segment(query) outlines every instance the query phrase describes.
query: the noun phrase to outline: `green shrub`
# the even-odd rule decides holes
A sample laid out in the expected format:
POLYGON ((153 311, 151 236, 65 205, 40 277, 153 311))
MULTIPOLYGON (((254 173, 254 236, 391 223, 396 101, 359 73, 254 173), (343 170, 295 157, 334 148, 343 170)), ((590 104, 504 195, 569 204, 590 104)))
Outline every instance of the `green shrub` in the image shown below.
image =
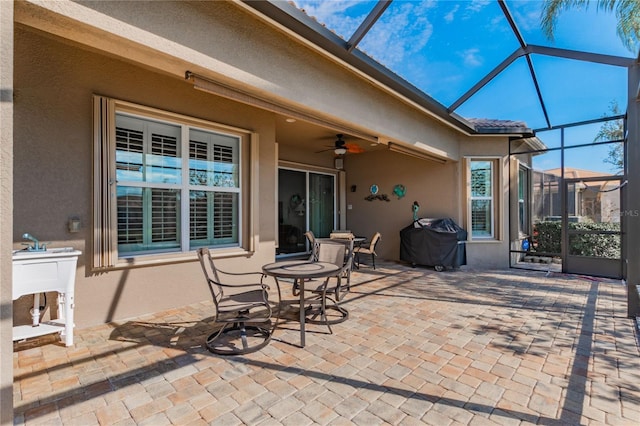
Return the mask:
MULTIPOLYGON (((578 235, 570 235, 569 242, 569 254, 574 255, 589 256, 611 258, 619 258, 621 253, 621 240, 619 234, 580 234, 578 235)), ((561 240, 562 230, 560 221, 546 221, 535 224, 534 229, 534 246, 536 251, 540 252, 557 254, 561 254, 561 240)), ((569 222, 570 230, 597 231, 607 231, 620 232, 620 223, 593 223, 583 222, 579 223, 569 222)))
POLYGON ((535 224, 534 229, 534 246, 537 252, 553 253, 560 254, 561 252, 561 221, 546 221, 535 224))
MULTIPOLYGON (((570 235, 569 240, 569 254, 574 255, 591 256, 609 258, 620 258, 621 254, 621 239, 619 234, 581 234, 579 235, 570 235)), ((570 229, 593 231, 609 231, 620 232, 620 223, 570 223, 570 229)))

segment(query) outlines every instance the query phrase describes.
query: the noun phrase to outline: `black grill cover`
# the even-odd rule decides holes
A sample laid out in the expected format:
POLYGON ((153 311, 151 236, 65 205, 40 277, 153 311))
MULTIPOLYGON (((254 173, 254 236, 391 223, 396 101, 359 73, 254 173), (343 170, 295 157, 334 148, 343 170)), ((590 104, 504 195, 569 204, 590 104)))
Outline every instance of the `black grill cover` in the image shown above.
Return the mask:
POLYGON ((465 242, 467 238, 467 232, 459 226, 450 218, 440 219, 419 219, 400 231, 400 259, 415 265, 456 268, 466 263, 466 257, 465 242))

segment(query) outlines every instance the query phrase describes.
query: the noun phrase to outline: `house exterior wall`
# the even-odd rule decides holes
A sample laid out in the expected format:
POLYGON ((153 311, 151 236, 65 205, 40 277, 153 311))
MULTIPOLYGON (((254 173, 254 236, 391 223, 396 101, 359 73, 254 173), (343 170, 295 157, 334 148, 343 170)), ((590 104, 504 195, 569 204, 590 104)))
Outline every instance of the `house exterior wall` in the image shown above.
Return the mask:
MULTIPOLYGON (((210 297, 198 263, 194 261, 92 274, 90 270, 92 231, 92 166, 93 162, 92 95, 99 94, 139 104, 241 128, 252 129, 260 135, 258 188, 260 212, 258 219, 260 241, 253 255, 223 260, 224 265, 230 269, 241 270, 250 268, 257 269, 274 258, 275 210, 273 195, 276 158, 273 114, 194 90, 189 84, 90 51, 79 49, 33 32, 19 29, 16 33, 16 112, 14 137, 15 155, 14 220, 13 233, 14 249, 21 249, 21 233, 28 232, 55 247, 71 246, 82 251, 76 276, 75 321, 78 328, 204 300, 210 297), (81 232, 70 234, 67 229, 68 218, 78 216, 82 223, 81 232)), ((16 306, 16 316, 28 312, 29 299, 24 307, 16 306)))
MULTIPOLYGON (((92 96, 96 94, 249 130, 259 135, 257 190, 255 210, 258 242, 253 253, 219 260, 223 269, 255 270, 274 259, 277 229, 275 191, 278 159, 332 168, 333 158, 281 147, 277 142, 274 113, 195 90, 183 77, 186 70, 197 72, 251 94, 378 137, 381 142, 422 143, 430 151, 451 161, 441 164, 385 151, 345 157, 345 175, 340 175, 341 188, 357 185, 357 191, 339 195, 348 207, 346 225, 358 234, 367 235, 382 231, 381 258, 398 259, 400 229, 412 222, 412 201, 421 203, 420 217, 451 217, 463 226, 465 204, 460 157, 464 155, 489 154, 506 158, 506 139, 469 139, 330 60, 259 21, 230 2, 125 2, 64 2, 24 1, 16 4, 15 60, 16 112, 14 142, 15 149, 13 246, 21 249, 21 233, 29 232, 54 246, 71 246, 82 251, 76 276, 76 326, 83 327, 183 305, 209 298, 196 260, 94 273, 90 269, 92 230, 92 96), (388 195, 390 202, 363 200, 374 182, 388 195), (81 233, 69 234, 66 224, 72 215, 82 219, 81 233), (407 186, 407 195, 399 201, 391 192, 396 183, 407 186)), ((506 227, 499 242, 468 244, 468 258, 472 266, 508 266, 506 227)), ((501 200, 503 228, 507 205, 501 200)), ((507 190, 504 177, 501 186, 503 197, 507 190)), ((27 312, 26 306, 15 309, 27 312)))
POLYGON ((356 128, 385 142, 391 140, 411 144, 418 141, 437 155, 457 161, 457 132, 446 126, 433 126, 434 120, 425 119, 425 112, 395 97, 345 66, 336 66, 336 61, 328 58, 259 20, 233 2, 196 2, 146 1, 128 2, 94 1, 81 3, 71 2, 31 1, 20 2, 16 12, 17 21, 115 56, 125 56, 127 60, 181 79, 188 70, 244 91, 311 114, 315 117, 356 128))
POLYGON ((459 206, 459 199, 461 179, 458 163, 441 164, 389 151, 377 151, 372 153, 353 155, 346 154, 345 162, 346 180, 347 228, 357 235, 369 238, 376 232, 381 232, 382 238, 375 250, 381 259, 399 260, 400 230, 413 223, 413 202, 417 200, 420 206, 418 217, 450 217, 461 225, 461 212, 459 206), (370 193, 370 188, 375 183, 379 189, 378 194, 385 194, 390 201, 375 200, 369 201, 365 199, 370 193), (399 199, 393 193, 393 187, 398 184, 405 185, 406 195, 399 199), (350 189, 353 185, 357 186, 354 193, 350 189))
POLYGON ((13 56, 14 48, 13 33, 14 29, 13 20, 13 2, 2 1, 0 5, 0 181, 0 425, 13 425, 13 362, 12 335, 12 267, 11 258, 13 218, 13 201, 12 197, 13 175, 13 119, 14 115, 13 104, 13 56))
MULTIPOLYGON (((450 162, 443 164, 386 151, 378 151, 373 153, 349 155, 345 158, 347 211, 347 228, 357 235, 370 237, 376 232, 381 232, 383 238, 375 250, 381 259, 399 260, 400 230, 413 222, 412 202, 417 201, 420 206, 418 213, 419 218, 451 218, 470 233, 469 225, 466 221, 467 198, 464 186, 465 162, 450 162), (389 202, 377 200, 369 201, 364 198, 370 194, 369 189, 374 183, 379 187, 379 193, 388 195, 389 202), (392 193, 396 184, 403 184, 406 189, 406 195, 400 199, 392 193), (349 191, 354 184, 357 192, 349 191)), ((498 238, 491 240, 471 240, 466 243, 468 267, 487 268, 505 268, 509 266, 509 178, 508 139, 503 136, 470 141, 460 140, 460 150, 461 156, 498 158, 500 166, 498 185, 498 238)))
MULTIPOLYGON (((462 156, 466 157, 483 158, 481 157, 494 158, 499 162, 499 169, 497 185, 497 207, 495 211, 498 216, 497 224, 498 228, 496 238, 489 240, 473 240, 466 243, 468 264, 473 267, 502 269, 509 267, 509 184, 510 163, 509 156, 509 143, 507 137, 492 137, 472 140, 468 139, 460 139, 460 151, 462 156)), ((462 192, 458 200, 463 210, 463 226, 470 232, 466 217, 467 202, 466 197, 466 192, 462 192)), ((460 162, 460 167, 464 168, 464 163, 460 162)))

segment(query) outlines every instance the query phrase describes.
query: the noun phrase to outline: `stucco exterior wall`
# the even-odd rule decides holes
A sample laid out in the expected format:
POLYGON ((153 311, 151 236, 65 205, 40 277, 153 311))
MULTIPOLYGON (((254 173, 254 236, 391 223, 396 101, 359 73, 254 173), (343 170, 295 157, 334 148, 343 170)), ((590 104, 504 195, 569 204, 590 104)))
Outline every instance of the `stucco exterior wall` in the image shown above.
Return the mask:
MULTIPOLYGON (((508 153, 508 137, 480 137, 473 139, 460 139, 460 152, 462 157, 478 157, 497 158, 500 165, 498 181, 497 201, 499 218, 497 222, 497 238, 489 241, 476 240, 467 242, 467 259, 470 267, 494 269, 503 269, 509 267, 509 183, 510 163, 508 153)), ((459 201, 462 208, 466 210, 467 202, 463 194, 459 201)), ((458 167, 464 167, 464 162, 460 162, 458 167)), ((466 222, 463 227, 467 228, 466 222)))
POLYGON ((12 338, 12 273, 11 260, 13 212, 12 188, 13 178, 13 119, 14 115, 13 102, 13 54, 14 50, 13 33, 13 2, 2 1, 0 5, 0 154, 0 425, 13 425, 13 361, 12 338))
POLYGON ((200 301, 210 298, 199 264, 191 262, 130 269, 92 275, 87 266, 90 262, 92 233, 92 166, 93 162, 92 95, 98 94, 228 125, 252 130, 259 133, 259 173, 257 177, 259 192, 258 216, 260 241, 253 256, 220 260, 230 270, 259 270, 261 265, 274 259, 275 217, 274 193, 276 156, 274 119, 272 113, 261 111, 196 90, 183 80, 151 72, 142 68, 85 50, 79 49, 33 32, 16 29, 16 67, 15 130, 14 219, 13 234, 14 248, 21 248, 21 233, 29 232, 52 247, 72 246, 82 251, 76 276, 75 321, 78 328, 200 301), (70 234, 66 228, 70 216, 78 216, 82 222, 81 233, 70 234))
POLYGON ((400 240, 399 231, 413 222, 413 214, 412 205, 415 200, 420 204, 419 217, 450 217, 460 224, 459 197, 461 181, 457 163, 442 164, 388 151, 377 152, 347 156, 345 160, 346 182, 347 228, 356 234, 370 238, 376 232, 381 232, 382 238, 376 249, 380 259, 399 260, 400 240), (373 200, 369 201, 365 199, 370 193, 370 188, 374 183, 379 187, 379 194, 386 194, 390 201, 373 200), (406 187, 406 195, 400 199, 393 194, 393 187, 400 183, 406 187), (355 192, 350 192, 353 185, 357 186, 355 192))
POLYGON ((128 60, 180 78, 189 70, 251 93, 309 113, 316 117, 355 128, 377 137, 381 142, 394 141, 408 143, 421 142, 439 155, 457 160, 457 132, 447 126, 437 126, 421 112, 347 69, 272 27, 232 2, 196 2, 144 1, 130 2, 92 1, 79 3, 30 0, 19 4, 16 21, 69 39, 116 56, 125 56, 128 60))
MULTIPOLYGON (((420 206, 418 216, 422 218, 433 218, 450 217, 470 233, 465 215, 467 203, 464 185, 464 161, 443 164, 386 151, 372 153, 349 156, 345 159, 347 209, 347 228, 359 235, 370 237, 377 231, 381 232, 382 240, 376 250, 382 259, 399 260, 400 238, 399 233, 401 229, 411 224, 413 219, 412 203, 417 200, 420 206), (391 201, 368 201, 364 198, 370 194, 369 189, 372 184, 377 184, 380 194, 386 194, 391 201), (406 196, 400 199, 393 195, 393 187, 398 184, 406 186, 406 196), (356 185, 356 192, 351 192, 352 185, 356 185)), ((509 268, 509 226, 509 177, 508 140, 505 136, 473 139, 461 138, 459 150, 462 156, 476 156, 498 158, 501 166, 498 191, 499 219, 499 238, 491 241, 469 241, 466 245, 468 266, 480 268, 509 268)))

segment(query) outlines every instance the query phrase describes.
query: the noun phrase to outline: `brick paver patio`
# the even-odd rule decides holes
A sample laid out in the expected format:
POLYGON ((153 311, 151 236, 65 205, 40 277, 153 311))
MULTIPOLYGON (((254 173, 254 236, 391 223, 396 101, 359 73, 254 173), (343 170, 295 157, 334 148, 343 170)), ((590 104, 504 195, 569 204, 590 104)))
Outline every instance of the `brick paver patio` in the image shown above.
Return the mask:
POLYGON ((75 331, 75 346, 69 349, 55 342, 16 345, 14 356, 14 392, 15 424, 114 425, 213 424, 290 425, 333 424, 379 425, 384 424, 448 424, 640 425, 640 357, 635 321, 626 317, 626 288, 618 281, 534 271, 436 271, 383 262, 375 271, 366 266, 352 274, 352 291, 344 303, 351 313, 348 321, 333 327, 334 335, 326 334, 326 327, 308 324, 307 347, 298 348, 298 323, 286 320, 276 332, 276 339, 260 352, 240 357, 218 357, 203 349, 202 342, 211 331, 211 303, 204 302, 123 322, 75 331))

